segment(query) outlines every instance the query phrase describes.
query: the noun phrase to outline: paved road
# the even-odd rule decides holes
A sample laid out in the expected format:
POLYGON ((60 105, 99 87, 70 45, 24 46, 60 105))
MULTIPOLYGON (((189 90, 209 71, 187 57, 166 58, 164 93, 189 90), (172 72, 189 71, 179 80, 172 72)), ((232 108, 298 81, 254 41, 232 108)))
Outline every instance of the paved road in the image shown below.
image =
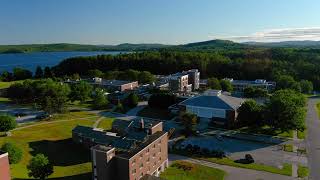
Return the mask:
POLYGON ((260 171, 253 170, 249 169, 239 168, 229 166, 221 165, 205 161, 194 159, 188 157, 170 154, 169 155, 169 163, 176 160, 182 160, 187 161, 193 163, 202 165, 223 170, 228 173, 227 178, 226 176, 225 180, 290 180, 295 179, 295 178, 288 176, 287 176, 276 174, 260 171))
POLYGON ((310 175, 310 179, 315 180, 320 180, 320 121, 318 117, 317 112, 315 108, 316 103, 320 101, 320 98, 311 97, 308 101, 308 110, 306 119, 307 131, 307 143, 306 141, 308 156, 309 167, 311 171, 310 175))

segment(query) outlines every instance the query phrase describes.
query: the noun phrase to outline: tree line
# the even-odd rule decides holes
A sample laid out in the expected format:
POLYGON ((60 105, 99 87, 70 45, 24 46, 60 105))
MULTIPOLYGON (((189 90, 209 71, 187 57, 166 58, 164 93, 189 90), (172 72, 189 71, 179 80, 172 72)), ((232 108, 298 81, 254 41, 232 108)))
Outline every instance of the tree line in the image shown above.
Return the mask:
POLYGON ((253 48, 251 49, 224 50, 211 52, 183 51, 175 51, 165 50, 133 53, 114 55, 101 55, 89 57, 76 57, 67 59, 63 61, 58 65, 51 69, 57 76, 70 75, 77 73, 81 75, 86 75, 90 70, 95 69, 105 72, 112 71, 123 71, 128 69, 132 69, 140 71, 148 71, 154 74, 169 74, 188 69, 196 68, 200 70, 202 78, 215 77, 221 79, 227 77, 231 77, 235 79, 246 79, 250 80, 259 79, 277 80, 281 76, 286 75, 291 77, 296 81, 307 80, 311 81, 316 89, 320 89, 320 51, 309 49, 271 48, 273 49, 257 49, 253 48))

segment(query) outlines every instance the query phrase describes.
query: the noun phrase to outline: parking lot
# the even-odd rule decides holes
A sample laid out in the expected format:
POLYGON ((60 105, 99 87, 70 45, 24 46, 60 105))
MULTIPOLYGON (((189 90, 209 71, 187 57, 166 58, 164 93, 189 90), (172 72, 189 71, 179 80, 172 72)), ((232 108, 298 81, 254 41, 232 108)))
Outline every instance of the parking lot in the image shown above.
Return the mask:
POLYGON ((222 137, 217 138, 216 136, 207 136, 205 137, 195 137, 189 138, 183 141, 180 145, 185 147, 189 144, 193 145, 197 145, 201 148, 207 148, 210 150, 221 150, 225 152, 230 158, 235 160, 239 159, 244 158, 245 154, 251 154, 257 163, 269 165, 277 167, 281 167, 285 163, 298 163, 303 165, 307 165, 307 159, 305 155, 298 155, 292 152, 286 152, 280 149, 283 144, 273 145, 262 143, 254 142, 222 137))

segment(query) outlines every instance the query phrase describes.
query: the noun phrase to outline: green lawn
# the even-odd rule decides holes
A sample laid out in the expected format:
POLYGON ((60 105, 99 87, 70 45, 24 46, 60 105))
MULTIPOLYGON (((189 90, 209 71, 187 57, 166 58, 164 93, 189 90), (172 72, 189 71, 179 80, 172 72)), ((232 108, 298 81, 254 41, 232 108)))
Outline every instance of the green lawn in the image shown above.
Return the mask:
POLYGON ((201 180, 199 179, 208 180, 223 180, 226 175, 227 174, 223 171, 218 169, 208 167, 201 165, 193 164, 188 162, 182 161, 176 161, 159 176, 167 180, 201 180))
POLYGON ((306 130, 307 132, 306 128, 304 131, 297 131, 297 137, 300 139, 305 139, 306 135, 306 130))
POLYGON ((298 164, 298 169, 297 174, 298 172, 298 177, 302 178, 307 177, 308 177, 309 173, 309 171, 308 167, 303 166, 299 165, 298 164))
POLYGON ((6 142, 12 142, 19 146, 23 151, 23 158, 21 162, 11 166, 11 170, 12 178, 19 179, 26 179, 28 178, 26 166, 31 158, 33 156, 38 153, 42 153, 48 156, 50 161, 54 164, 54 173, 49 177, 54 178, 59 178, 63 179, 67 176, 71 179, 79 177, 79 179, 86 179, 80 177, 88 177, 91 172, 90 151, 79 145, 73 143, 71 137, 72 135, 71 130, 77 125, 92 126, 95 120, 82 119, 73 121, 61 122, 57 121, 49 124, 41 124, 26 128, 12 131, 12 136, 8 137, 0 137, 0 145, 6 142))
POLYGON ((2 97, 0 97, 0 103, 8 103, 12 101, 8 98, 2 97))
POLYGON ((158 119, 169 120, 173 118, 173 117, 167 109, 162 109, 152 108, 148 106, 147 106, 138 113, 138 117, 139 116, 151 118, 158 119))
POLYGON ((270 126, 264 125, 266 126, 258 127, 245 127, 238 129, 239 131, 247 133, 264 134, 274 136, 287 137, 292 138, 293 136, 293 131, 291 130, 288 132, 280 132, 282 131, 272 129, 270 126))
POLYGON ((293 152, 293 145, 291 144, 286 144, 284 145, 283 146, 283 150, 287 152, 293 152))
POLYGON ((100 122, 98 126, 98 128, 101 128, 105 130, 110 130, 112 127, 112 123, 114 120, 114 118, 103 118, 100 122))
POLYGON ((3 89, 8 88, 13 84, 17 82, 23 82, 23 80, 19 81, 18 81, 4 82, 0 81, 0 89, 3 89))
POLYGON ((316 109, 318 114, 319 119, 320 117, 320 103, 319 101, 316 105, 316 109))

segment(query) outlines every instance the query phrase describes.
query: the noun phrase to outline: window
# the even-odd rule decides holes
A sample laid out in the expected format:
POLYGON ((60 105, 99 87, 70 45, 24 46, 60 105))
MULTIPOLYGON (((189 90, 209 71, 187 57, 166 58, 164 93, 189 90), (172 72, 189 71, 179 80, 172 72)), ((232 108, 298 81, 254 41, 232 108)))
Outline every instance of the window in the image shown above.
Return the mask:
POLYGON ((133 169, 132 172, 134 175, 136 173, 136 169, 133 169))
POLYGON ((134 159, 132 163, 132 166, 135 165, 136 161, 136 159, 134 159))
POLYGON ((141 169, 143 167, 143 163, 141 163, 140 166, 141 169))
POLYGON ((140 156, 141 159, 143 157, 143 153, 141 153, 140 156))
POLYGON ((150 151, 149 147, 147 150, 147 153, 151 152, 150 151))
POLYGON ((147 159, 147 162, 151 161, 150 160, 149 156, 147 159))
POLYGON ((161 159, 163 158, 159 157, 159 161, 161 161, 161 159))
POLYGON ((154 153, 153 156, 154 157, 157 155, 154 153))

